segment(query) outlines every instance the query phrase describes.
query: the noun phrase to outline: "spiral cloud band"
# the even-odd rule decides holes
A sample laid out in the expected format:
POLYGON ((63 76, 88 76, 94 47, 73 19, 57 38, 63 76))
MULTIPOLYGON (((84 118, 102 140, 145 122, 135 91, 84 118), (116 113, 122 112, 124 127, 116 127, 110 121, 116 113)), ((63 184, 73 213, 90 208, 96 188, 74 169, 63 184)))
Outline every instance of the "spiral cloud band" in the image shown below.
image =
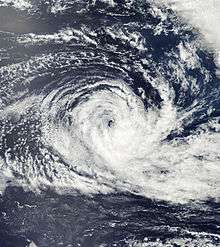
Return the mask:
MULTIPOLYGON (((219 80, 216 75, 216 67, 211 53, 204 48, 190 25, 180 22, 171 10, 144 1, 135 5, 127 3, 118 14, 116 5, 104 1, 104 8, 96 3, 91 4, 84 2, 84 12, 80 11, 80 3, 74 7, 77 16, 71 28, 63 24, 46 35, 35 23, 36 33, 19 34, 7 32, 0 34, 4 40, 9 40, 13 46, 25 53, 25 58, 6 47, 0 51, 3 55, 3 65, 0 69, 1 87, 0 115, 1 179, 1 191, 5 190, 5 177, 25 187, 38 192, 49 187, 60 193, 83 193, 90 195, 101 193, 129 192, 150 198, 184 203, 193 200, 218 199, 220 163, 219 112, 219 80), (89 20, 93 17, 94 12, 98 12, 101 18, 91 25, 89 20), (10 57, 15 57, 16 62, 11 62, 10 57), (84 19, 85 12, 88 17, 84 19)), ((34 14, 38 6, 32 5, 21 10, 34 14)))

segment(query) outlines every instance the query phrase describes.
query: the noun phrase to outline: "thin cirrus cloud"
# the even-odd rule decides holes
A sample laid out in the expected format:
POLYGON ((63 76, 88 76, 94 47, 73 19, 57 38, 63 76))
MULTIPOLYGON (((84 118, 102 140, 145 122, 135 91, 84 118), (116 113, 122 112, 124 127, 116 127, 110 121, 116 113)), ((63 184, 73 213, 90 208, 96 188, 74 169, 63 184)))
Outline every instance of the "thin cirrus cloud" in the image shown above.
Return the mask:
POLYGON ((209 48, 214 48, 216 54, 216 63, 220 66, 220 9, 220 1, 218 0, 162 0, 158 0, 159 3, 165 4, 170 6, 177 14, 188 22, 196 28, 198 29, 205 41, 209 48))

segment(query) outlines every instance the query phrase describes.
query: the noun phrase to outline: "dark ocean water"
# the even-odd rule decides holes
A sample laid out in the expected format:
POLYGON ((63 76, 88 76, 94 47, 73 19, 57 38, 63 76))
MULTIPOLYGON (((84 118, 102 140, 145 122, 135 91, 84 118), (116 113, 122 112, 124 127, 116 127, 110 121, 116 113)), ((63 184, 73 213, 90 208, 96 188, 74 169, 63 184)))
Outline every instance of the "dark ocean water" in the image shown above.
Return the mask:
POLYGON ((197 29, 182 20, 167 6, 159 6, 148 1, 79 1, 75 0, 61 1, 0 1, 0 206, 0 247, 95 246, 130 246, 139 247, 178 246, 205 247, 220 246, 219 224, 220 124, 220 81, 216 74, 216 67, 213 52, 205 48, 197 29))

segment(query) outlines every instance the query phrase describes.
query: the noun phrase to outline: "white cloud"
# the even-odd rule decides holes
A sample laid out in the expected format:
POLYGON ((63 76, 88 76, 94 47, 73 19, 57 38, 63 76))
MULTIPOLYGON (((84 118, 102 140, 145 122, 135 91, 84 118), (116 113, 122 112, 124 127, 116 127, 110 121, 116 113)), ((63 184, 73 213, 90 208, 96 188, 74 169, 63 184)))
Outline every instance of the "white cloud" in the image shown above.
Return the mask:
POLYGON ((168 5, 180 16, 200 31, 201 35, 203 36, 208 47, 215 49, 217 58, 216 61, 220 66, 220 0, 157 0, 160 4, 162 3, 168 5))

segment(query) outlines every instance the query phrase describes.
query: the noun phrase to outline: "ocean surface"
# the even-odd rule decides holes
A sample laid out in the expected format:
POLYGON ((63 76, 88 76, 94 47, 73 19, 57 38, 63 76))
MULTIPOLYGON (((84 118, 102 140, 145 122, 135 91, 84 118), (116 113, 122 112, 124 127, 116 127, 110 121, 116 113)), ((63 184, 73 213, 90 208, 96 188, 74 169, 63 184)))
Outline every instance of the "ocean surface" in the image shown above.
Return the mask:
POLYGON ((0 247, 97 247, 220 247, 220 61, 220 3, 216 0, 203 1, 133 0, 0 0, 0 247))

